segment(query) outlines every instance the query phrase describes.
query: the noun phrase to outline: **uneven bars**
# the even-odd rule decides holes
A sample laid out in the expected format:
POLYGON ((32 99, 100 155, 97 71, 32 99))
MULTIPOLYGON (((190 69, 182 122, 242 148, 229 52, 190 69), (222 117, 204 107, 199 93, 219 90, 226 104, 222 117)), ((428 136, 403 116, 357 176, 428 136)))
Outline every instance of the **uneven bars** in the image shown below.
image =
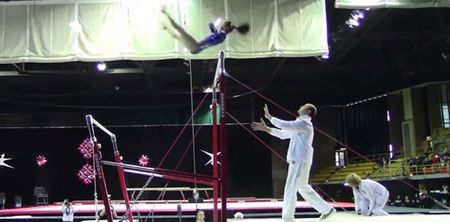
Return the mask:
POLYGON ((220 81, 220 76, 222 73, 222 72, 226 73, 226 71, 224 69, 224 58, 225 60, 224 52, 220 50, 217 63, 214 78, 213 83, 211 88, 213 88, 218 89, 218 85, 220 81))
POLYGON ((125 169, 124 171, 128 173, 132 173, 136 174, 149 176, 152 177, 156 177, 171 180, 175 180, 184 182, 195 183, 212 186, 212 181, 201 180, 193 178, 185 177, 180 177, 168 175, 164 175, 155 173, 141 171, 135 170, 125 169))
POLYGON ((102 130, 111 137, 116 137, 116 135, 104 127, 101 123, 97 122, 92 115, 86 115, 86 119, 88 123, 88 124, 97 126, 99 128, 102 130))
MULTIPOLYGON (((117 163, 121 163, 121 158, 120 154, 118 150, 117 141, 115 134, 110 131, 105 127, 93 118, 93 116, 89 114, 90 115, 86 115, 86 120, 91 140, 95 143, 97 142, 95 135, 94 125, 101 129, 104 132, 110 136, 113 148, 115 159, 117 163)), ((125 203, 127 211, 129 221, 132 222, 133 220, 128 194, 126 190, 127 189, 124 175, 123 168, 119 167, 118 166, 117 171, 122 193, 125 203)), ((106 197, 108 195, 105 176, 104 178, 103 174, 103 170, 101 165, 96 167, 101 171, 102 178, 98 178, 101 180, 101 188, 105 190, 101 194, 106 196, 103 198, 105 204, 109 205, 109 201, 106 197)), ((99 162, 101 161, 101 155, 93 155, 98 157, 96 157, 96 161, 99 162)), ((108 221, 113 217, 110 216, 111 212, 107 212, 108 221)), ((94 153, 101 153, 98 149, 94 153)), ((105 209, 110 207, 105 205, 105 209)))
POLYGON ((195 178, 199 180, 206 181, 208 181, 208 185, 214 178, 206 175, 198 174, 187 173, 187 172, 174 171, 163 169, 147 167, 140 166, 129 164, 120 163, 108 161, 102 161, 102 164, 105 165, 116 167, 121 167, 125 169, 125 171, 130 170, 136 171, 147 172, 157 175, 161 175, 166 178, 169 176, 178 180, 177 178, 195 178))

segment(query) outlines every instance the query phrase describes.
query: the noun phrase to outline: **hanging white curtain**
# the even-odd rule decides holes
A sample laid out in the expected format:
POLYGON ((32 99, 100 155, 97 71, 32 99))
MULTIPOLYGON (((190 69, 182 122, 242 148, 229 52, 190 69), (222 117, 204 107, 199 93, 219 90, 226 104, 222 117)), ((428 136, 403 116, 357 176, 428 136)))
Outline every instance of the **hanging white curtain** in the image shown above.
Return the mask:
POLYGON ((47 62, 115 60, 127 59, 138 60, 152 60, 174 58, 190 58, 199 59, 216 58, 218 50, 224 50, 229 58, 250 58, 280 56, 297 57, 321 55, 328 52, 325 0, 70 0, 42 0, 34 1, 0 2, 0 63, 33 62, 47 62), (209 34, 208 22, 218 18, 229 20, 236 24, 250 23, 250 32, 246 35, 241 35, 236 32, 230 34, 224 44, 208 49, 197 55, 192 55, 161 26, 169 21, 160 13, 163 3, 171 15, 191 34, 199 40, 209 34))
POLYGON ((351 9, 360 8, 415 8, 438 7, 450 7, 450 0, 336 0, 335 4, 336 8, 347 8, 351 9))

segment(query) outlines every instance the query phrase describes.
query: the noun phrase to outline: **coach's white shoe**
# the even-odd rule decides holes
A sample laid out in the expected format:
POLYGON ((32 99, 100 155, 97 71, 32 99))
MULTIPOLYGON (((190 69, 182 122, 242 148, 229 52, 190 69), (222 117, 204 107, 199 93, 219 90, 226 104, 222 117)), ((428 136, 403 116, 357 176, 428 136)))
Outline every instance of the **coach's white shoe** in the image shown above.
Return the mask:
POLYGON ((293 218, 282 218, 282 221, 285 222, 295 222, 295 219, 293 218))
POLYGON ((337 212, 336 209, 332 208, 328 213, 325 213, 320 216, 319 220, 325 220, 331 216, 329 215, 331 215, 337 212))

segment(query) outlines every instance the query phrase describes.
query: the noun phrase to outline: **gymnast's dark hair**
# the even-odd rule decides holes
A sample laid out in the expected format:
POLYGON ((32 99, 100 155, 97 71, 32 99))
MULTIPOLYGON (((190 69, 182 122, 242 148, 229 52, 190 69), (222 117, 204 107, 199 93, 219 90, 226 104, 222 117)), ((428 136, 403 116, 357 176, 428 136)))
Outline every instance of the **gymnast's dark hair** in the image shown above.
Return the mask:
POLYGON ((236 29, 240 34, 244 34, 248 33, 250 27, 248 23, 241 24, 238 26, 233 25, 231 21, 226 21, 223 26, 229 27, 232 29, 228 32, 230 32, 236 29))
POLYGON ((249 30, 250 27, 248 23, 243 23, 245 24, 241 24, 238 26, 234 28, 241 34, 246 34, 250 31, 249 30))

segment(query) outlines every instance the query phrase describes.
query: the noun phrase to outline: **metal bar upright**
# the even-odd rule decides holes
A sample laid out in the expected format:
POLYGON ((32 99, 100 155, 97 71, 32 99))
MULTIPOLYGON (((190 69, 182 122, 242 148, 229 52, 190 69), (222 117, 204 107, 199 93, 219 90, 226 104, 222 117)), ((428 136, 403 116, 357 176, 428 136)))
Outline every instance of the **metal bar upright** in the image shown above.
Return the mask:
MULTIPOLYGON (((107 188, 102 165, 101 163, 102 159, 102 156, 100 150, 101 146, 97 141, 95 137, 94 128, 94 121, 95 121, 91 115, 86 115, 86 120, 90 136, 91 141, 93 142, 94 148, 93 150, 95 170, 96 179, 99 186, 100 192, 100 194, 102 197, 105 209, 105 214, 108 222, 113 222, 113 219, 111 209, 110 201, 109 201, 107 188)), ((98 213, 97 211, 96 214, 98 213)))
POLYGON ((226 110, 225 97, 226 93, 225 74, 226 74, 225 67, 225 56, 223 50, 220 53, 220 82, 219 80, 220 88, 220 108, 221 106, 220 113, 220 148, 221 156, 220 154, 221 160, 221 175, 220 179, 221 191, 221 222, 227 222, 227 205, 228 185, 227 187, 228 179, 228 164, 226 140, 226 110))
POLYGON ((218 166, 217 160, 218 146, 217 142, 218 140, 217 116, 217 103, 216 86, 213 82, 212 104, 212 138, 213 160, 213 213, 213 222, 218 222, 219 217, 218 210, 218 199, 219 195, 218 166))

